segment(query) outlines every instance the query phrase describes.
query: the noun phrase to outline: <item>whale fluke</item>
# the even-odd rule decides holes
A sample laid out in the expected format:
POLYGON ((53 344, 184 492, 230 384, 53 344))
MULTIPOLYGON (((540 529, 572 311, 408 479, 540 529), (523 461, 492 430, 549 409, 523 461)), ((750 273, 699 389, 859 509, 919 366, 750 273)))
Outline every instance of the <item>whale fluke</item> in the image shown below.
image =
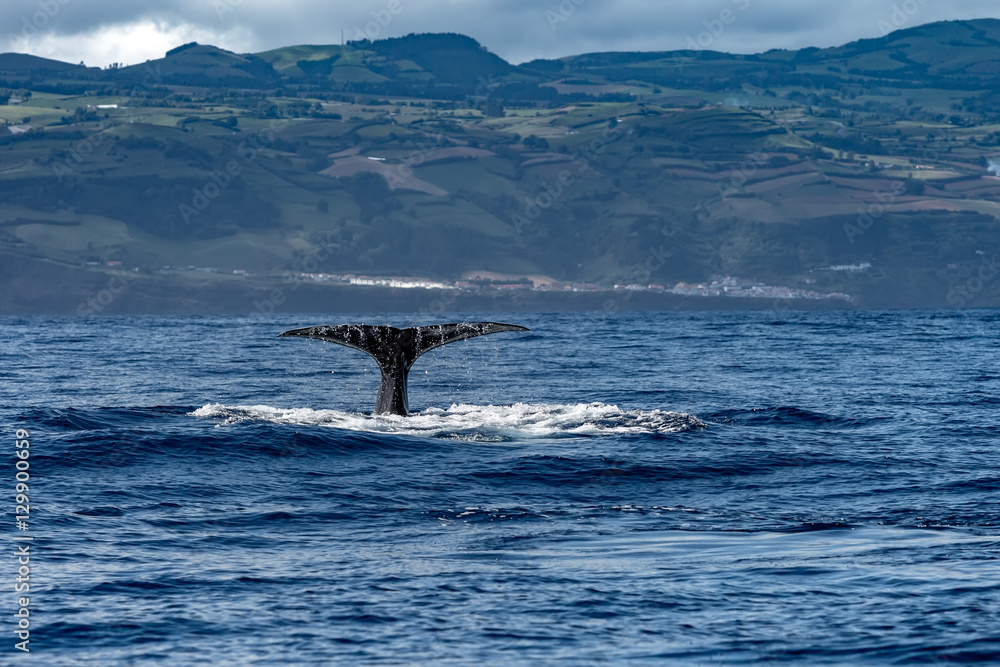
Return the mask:
POLYGON ((381 372, 381 381, 374 414, 395 414, 404 416, 408 414, 407 388, 408 372, 417 358, 427 351, 455 341, 505 331, 529 331, 526 327, 516 325, 490 322, 464 322, 398 329, 394 327, 353 324, 307 327, 283 332, 277 337, 297 337, 312 338, 336 343, 362 351, 372 356, 378 362, 381 372))

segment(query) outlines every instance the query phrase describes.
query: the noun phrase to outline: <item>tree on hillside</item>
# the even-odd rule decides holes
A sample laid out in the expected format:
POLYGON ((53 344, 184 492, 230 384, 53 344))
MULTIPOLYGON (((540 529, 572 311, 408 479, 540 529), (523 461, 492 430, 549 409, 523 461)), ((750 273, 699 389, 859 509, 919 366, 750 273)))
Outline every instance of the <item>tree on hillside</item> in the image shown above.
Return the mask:
POLYGON ((359 217, 362 223, 368 224, 375 216, 386 215, 391 211, 401 208, 401 203, 395 198, 384 177, 377 173, 364 171, 351 176, 338 178, 341 185, 354 199, 361 209, 359 217))

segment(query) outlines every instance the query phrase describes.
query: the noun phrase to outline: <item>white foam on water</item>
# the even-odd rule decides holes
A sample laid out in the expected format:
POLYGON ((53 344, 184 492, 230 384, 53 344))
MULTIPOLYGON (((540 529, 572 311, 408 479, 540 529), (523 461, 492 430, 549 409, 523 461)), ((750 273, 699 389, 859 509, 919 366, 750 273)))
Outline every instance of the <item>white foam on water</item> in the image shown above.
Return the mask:
POLYGON ((660 434, 680 432, 706 426, 698 418, 688 414, 657 410, 624 410, 616 406, 600 403, 578 404, 533 404, 518 403, 511 405, 481 405, 453 404, 448 409, 428 408, 405 417, 394 415, 374 415, 330 409, 282 408, 263 405, 245 406, 206 405, 189 414, 198 417, 220 419, 219 427, 246 421, 265 421, 284 424, 324 426, 358 431, 482 441, 499 441, 567 436, 595 436, 617 434, 660 434))

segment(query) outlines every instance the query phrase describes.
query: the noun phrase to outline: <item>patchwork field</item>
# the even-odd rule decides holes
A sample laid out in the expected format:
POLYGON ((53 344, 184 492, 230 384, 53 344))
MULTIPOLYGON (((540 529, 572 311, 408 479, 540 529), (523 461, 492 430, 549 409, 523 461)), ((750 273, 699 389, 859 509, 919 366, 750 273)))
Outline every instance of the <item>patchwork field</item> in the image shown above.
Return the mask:
MULTIPOLYGON (((411 275, 450 280, 473 275, 599 285, 693 283, 728 274, 795 288, 848 292, 862 305, 943 305, 951 288, 976 272, 980 256, 997 246, 1000 179, 988 166, 1000 157, 997 72, 1000 21, 923 25, 864 45, 742 56, 709 53, 591 54, 511 66, 462 35, 428 35, 344 45, 295 46, 257 54, 233 54, 207 45, 184 45, 150 64, 106 72, 6 53, 0 61, 0 250, 90 275, 127 269, 155 281, 266 281, 306 272, 411 275), (864 264, 872 270, 852 275, 823 268, 864 264)), ((976 294, 983 304, 1000 298, 1000 281, 976 294)))

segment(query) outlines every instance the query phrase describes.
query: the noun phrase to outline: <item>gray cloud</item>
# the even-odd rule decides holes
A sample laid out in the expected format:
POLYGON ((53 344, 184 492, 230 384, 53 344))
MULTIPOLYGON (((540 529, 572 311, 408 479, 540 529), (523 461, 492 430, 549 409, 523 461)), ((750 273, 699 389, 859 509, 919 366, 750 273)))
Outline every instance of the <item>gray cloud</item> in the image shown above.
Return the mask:
POLYGON ((909 27, 943 19, 1000 18, 1000 8, 994 0, 823 0, 671 0, 364 0, 358 1, 288 0, 278 3, 261 0, 59 0, 5 0, 0 8, 0 50, 14 50, 99 66, 114 61, 133 63, 161 56, 166 49, 192 39, 241 52, 258 51, 294 44, 339 43, 342 30, 348 41, 362 36, 381 38, 416 32, 457 32, 470 35, 501 56, 515 63, 538 57, 556 57, 596 51, 668 50, 698 47, 737 52, 759 52, 774 48, 838 45, 860 38, 881 36, 888 28, 909 27))

